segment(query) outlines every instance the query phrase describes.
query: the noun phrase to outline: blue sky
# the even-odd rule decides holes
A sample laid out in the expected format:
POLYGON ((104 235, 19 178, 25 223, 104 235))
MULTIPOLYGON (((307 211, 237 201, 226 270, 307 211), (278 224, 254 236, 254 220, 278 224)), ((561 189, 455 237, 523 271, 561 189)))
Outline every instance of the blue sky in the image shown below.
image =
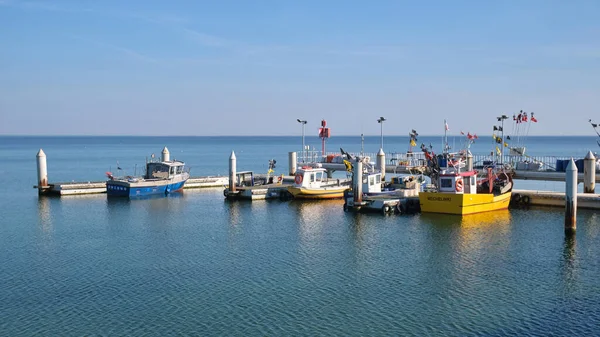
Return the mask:
POLYGON ((0 134, 183 135, 300 135, 301 127, 296 118, 307 119, 306 134, 317 130, 321 119, 326 119, 334 135, 379 135, 378 116, 385 116, 384 134, 403 135, 416 128, 421 135, 443 134, 443 120, 447 118, 451 134, 461 130, 490 135, 497 115, 533 110, 539 122, 530 128, 530 135, 595 135, 587 119, 600 120, 600 1, 276 1, 36 1, 0 0, 0 134))

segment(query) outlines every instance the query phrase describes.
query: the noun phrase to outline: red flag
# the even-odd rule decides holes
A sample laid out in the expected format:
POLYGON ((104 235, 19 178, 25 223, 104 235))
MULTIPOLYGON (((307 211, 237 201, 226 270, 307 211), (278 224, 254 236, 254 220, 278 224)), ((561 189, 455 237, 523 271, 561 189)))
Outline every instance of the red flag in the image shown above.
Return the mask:
POLYGON ((464 135, 464 132, 462 131, 459 132, 461 133, 459 134, 464 135))
POLYGON ((528 113, 524 113, 522 117, 522 122, 527 122, 528 119, 527 114, 528 113))
POLYGON ((474 139, 478 139, 478 136, 475 134, 473 135, 474 139))
POLYGON ((537 119, 532 115, 530 119, 531 122, 537 122, 537 119))

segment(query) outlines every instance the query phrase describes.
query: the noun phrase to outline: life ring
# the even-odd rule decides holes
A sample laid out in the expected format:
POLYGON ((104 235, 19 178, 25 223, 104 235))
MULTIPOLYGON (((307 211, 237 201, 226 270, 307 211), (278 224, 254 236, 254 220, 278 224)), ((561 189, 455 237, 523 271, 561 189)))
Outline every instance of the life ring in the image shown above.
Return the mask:
POLYGON ((462 179, 458 179, 456 180, 456 184, 455 188, 456 192, 462 192, 463 190, 463 181, 462 179))
POLYGON ((301 174, 296 174, 295 179, 295 183, 298 185, 302 184, 303 178, 301 174))
POLYGON ((282 176, 279 176, 278 179, 278 183, 281 183, 282 181, 282 176))

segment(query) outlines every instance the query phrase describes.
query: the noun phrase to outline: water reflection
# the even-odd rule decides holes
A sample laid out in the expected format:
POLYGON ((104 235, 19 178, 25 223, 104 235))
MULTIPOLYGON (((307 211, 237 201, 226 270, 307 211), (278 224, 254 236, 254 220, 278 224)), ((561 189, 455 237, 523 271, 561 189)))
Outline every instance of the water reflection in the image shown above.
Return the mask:
POLYGON ((295 207, 297 211, 299 224, 300 236, 301 240, 306 241, 311 241, 322 237, 324 225, 326 225, 326 220, 331 212, 330 210, 337 207, 340 211, 343 206, 343 200, 291 200, 290 205, 295 207))
POLYGON ((38 218, 41 230, 47 234, 53 231, 53 227, 52 217, 51 210, 51 201, 58 198, 50 197, 44 197, 38 197, 38 218))
POLYGON ((561 263, 562 274, 563 274, 564 287, 567 292, 572 293, 577 284, 576 251, 576 235, 565 235, 564 240, 563 247, 563 251, 561 263))

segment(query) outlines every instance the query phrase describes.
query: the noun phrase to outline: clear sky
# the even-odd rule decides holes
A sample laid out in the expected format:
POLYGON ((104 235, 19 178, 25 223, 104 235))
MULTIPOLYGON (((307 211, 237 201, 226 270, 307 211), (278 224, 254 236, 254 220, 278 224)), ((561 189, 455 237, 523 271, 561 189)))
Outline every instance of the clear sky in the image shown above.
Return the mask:
POLYGON ((377 117, 384 116, 385 135, 406 135, 413 128, 423 135, 443 134, 443 120, 447 118, 451 134, 461 130, 490 135, 498 115, 533 110, 539 122, 530 128, 530 134, 595 135, 587 120, 600 121, 600 1, 529 0, 511 1, 357 1, 347 0, 257 1, 112 1, 56 0, 40 1, 0 0, 0 134, 183 135, 299 135, 302 127, 295 119, 307 119, 306 133, 316 133, 321 119, 326 119, 334 135, 380 135, 377 117))

